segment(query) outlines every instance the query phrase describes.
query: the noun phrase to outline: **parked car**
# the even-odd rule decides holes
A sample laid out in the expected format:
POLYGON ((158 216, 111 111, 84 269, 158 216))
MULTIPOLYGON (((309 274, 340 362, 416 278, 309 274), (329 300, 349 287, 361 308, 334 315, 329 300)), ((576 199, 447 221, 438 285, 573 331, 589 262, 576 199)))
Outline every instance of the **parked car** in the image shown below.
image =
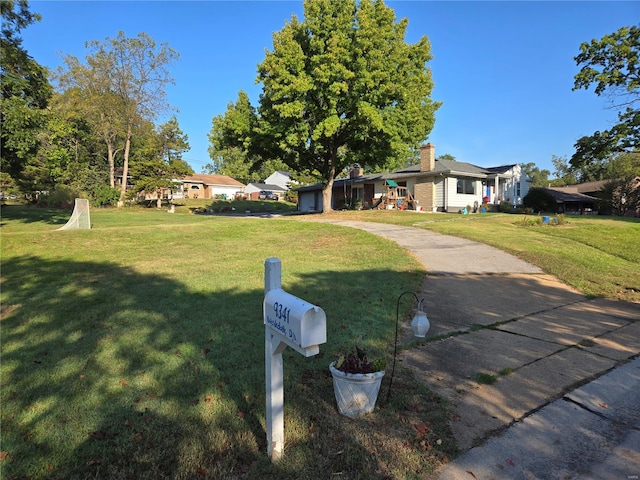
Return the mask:
POLYGON ((258 198, 260 199, 273 200, 279 200, 279 198, 277 194, 275 194, 271 191, 266 191, 264 190, 259 192, 258 198))

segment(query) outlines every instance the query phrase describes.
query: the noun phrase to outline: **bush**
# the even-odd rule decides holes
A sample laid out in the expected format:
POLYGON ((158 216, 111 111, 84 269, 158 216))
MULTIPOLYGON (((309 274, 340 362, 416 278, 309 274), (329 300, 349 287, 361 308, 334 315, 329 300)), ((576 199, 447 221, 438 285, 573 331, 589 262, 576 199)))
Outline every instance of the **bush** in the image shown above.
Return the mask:
POLYGON ((65 185, 59 184, 51 191, 48 194, 40 195, 37 202, 37 205, 54 208, 61 208, 70 209, 74 207, 75 199, 81 197, 80 193, 71 187, 65 185))
POLYGON ((502 201, 501 203, 500 201, 499 208, 500 212, 506 213, 510 213, 512 211, 512 207, 510 203, 506 201, 502 201))
POLYGON ((115 206, 119 198, 120 193, 118 189, 109 187, 105 185, 96 189, 93 194, 93 199, 92 204, 97 207, 108 206, 115 206))
POLYGON ((529 207, 538 212, 556 212, 557 206, 555 198, 546 190, 542 188, 531 188, 527 195, 523 198, 523 204, 525 207, 529 207))

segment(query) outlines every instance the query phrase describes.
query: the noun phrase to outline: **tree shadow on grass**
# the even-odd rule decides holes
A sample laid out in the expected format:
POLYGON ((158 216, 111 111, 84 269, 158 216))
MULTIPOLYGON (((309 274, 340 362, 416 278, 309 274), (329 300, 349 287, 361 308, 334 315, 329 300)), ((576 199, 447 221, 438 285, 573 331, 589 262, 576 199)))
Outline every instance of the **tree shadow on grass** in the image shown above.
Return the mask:
MULTIPOLYGON (((25 224, 40 223, 62 226, 68 221, 72 214, 72 210, 52 209, 39 207, 32 204, 26 206, 22 205, 2 205, 2 215, 3 219, 10 219, 15 222, 18 221, 25 224)), ((3 221, 1 225, 5 225, 3 221)))
MULTIPOLYGON (((2 319, 2 450, 6 453, 0 464, 2 478, 251 478, 324 478, 337 470, 353 478, 384 478, 389 475, 379 465, 380 448, 372 449, 358 436, 363 430, 352 422, 343 427, 336 414, 325 354, 306 360, 290 350, 285 354, 285 412, 291 419, 287 460, 273 466, 266 457, 266 434, 264 428, 264 328, 261 319, 263 292, 236 288, 208 293, 194 292, 181 282, 114 264, 47 260, 35 257, 16 257, 3 262, 2 319)), ((345 313, 361 307, 372 318, 385 322, 396 293, 370 289, 371 282, 385 281, 401 283, 403 273, 389 271, 325 272, 301 277, 292 288, 298 296, 309 292, 328 313, 328 350, 348 343, 367 321, 352 325, 345 313), (337 290, 336 277, 344 284, 344 291, 337 290)), ((400 444, 405 434, 401 430, 392 437, 400 444)), ((393 326, 391 322, 383 328, 390 336, 393 326)))

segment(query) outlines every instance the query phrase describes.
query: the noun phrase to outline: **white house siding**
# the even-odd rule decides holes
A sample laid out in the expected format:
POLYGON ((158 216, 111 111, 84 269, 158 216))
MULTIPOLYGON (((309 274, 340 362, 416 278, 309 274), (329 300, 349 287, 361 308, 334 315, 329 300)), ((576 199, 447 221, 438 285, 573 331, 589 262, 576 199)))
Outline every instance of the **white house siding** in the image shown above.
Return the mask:
POLYGON ((516 166, 505 174, 513 176, 505 178, 502 195, 504 200, 514 205, 518 205, 522 204, 522 200, 527 194, 529 190, 529 182, 522 179, 521 166, 516 166))
POLYGON ((289 185, 288 185, 291 180, 290 176, 284 172, 276 171, 266 178, 264 183, 267 184, 280 186, 284 190, 289 190, 289 185))
POLYGON ((211 185, 210 188, 211 194, 214 199, 216 195, 225 195, 229 199, 234 198, 236 193, 242 193, 242 187, 233 186, 215 185, 211 185))
POLYGON ((445 183, 446 184, 445 197, 447 201, 446 206, 446 210, 450 213, 454 213, 468 206, 474 207, 474 202, 478 202, 478 207, 482 202, 483 191, 482 180, 474 180, 474 194, 461 194, 457 193, 457 178, 449 177, 445 183))
POLYGON ((445 178, 436 178, 434 181, 435 197, 435 201, 434 205, 437 209, 441 210, 445 209, 446 202, 445 189, 445 182, 446 184, 445 178))

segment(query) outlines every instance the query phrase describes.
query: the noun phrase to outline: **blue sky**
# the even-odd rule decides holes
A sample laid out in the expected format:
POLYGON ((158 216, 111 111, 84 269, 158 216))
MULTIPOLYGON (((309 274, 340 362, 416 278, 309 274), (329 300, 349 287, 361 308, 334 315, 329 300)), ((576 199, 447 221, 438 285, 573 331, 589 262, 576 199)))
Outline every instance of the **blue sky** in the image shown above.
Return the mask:
MULTIPOLYGON (((516 163, 532 163, 553 173, 552 155, 571 157, 576 139, 610 127, 616 121, 616 112, 607 108, 607 100, 589 91, 572 91, 573 79, 578 69, 573 59, 578 53, 581 42, 601 37, 623 26, 640 23, 640 1, 581 2, 395 1, 387 0, 387 4, 395 10, 397 18, 409 18, 406 41, 414 42, 425 35, 430 39, 434 59, 429 63, 435 84, 433 99, 444 103, 437 112, 435 127, 426 140, 436 144, 436 155, 451 154, 458 160, 485 167, 516 163)), ((52 69, 62 65, 62 55, 70 54, 82 59, 86 56, 85 41, 114 38, 121 29, 130 38, 144 31, 158 43, 165 42, 180 53, 181 59, 170 68, 177 84, 168 88, 168 101, 178 110, 177 117, 182 130, 188 135, 191 148, 184 156, 197 173, 210 161, 207 150, 212 118, 224 112, 228 103, 236 100, 239 89, 247 92, 253 105, 258 104, 261 85, 255 83, 257 65, 272 46, 272 33, 280 30, 293 14, 303 18, 302 1, 57 1, 31 0, 31 11, 42 14, 42 21, 23 30, 24 47, 39 63, 52 69)))

